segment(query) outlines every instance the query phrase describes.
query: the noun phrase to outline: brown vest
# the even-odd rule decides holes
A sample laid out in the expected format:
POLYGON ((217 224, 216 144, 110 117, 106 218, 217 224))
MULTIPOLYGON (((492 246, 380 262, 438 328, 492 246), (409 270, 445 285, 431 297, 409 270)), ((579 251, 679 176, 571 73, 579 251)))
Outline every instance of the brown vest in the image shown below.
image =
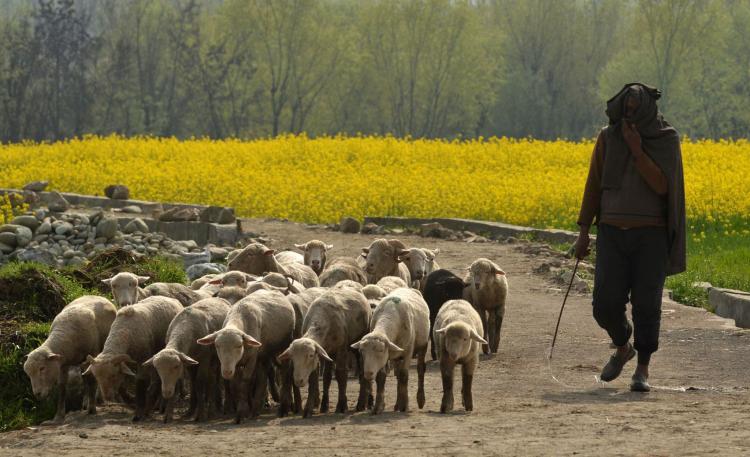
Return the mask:
POLYGON ((639 173, 631 158, 627 162, 620 188, 614 189, 603 189, 601 197, 600 218, 601 222, 623 220, 639 221, 639 225, 649 225, 662 226, 666 225, 666 218, 667 204, 666 199, 653 191, 639 173))

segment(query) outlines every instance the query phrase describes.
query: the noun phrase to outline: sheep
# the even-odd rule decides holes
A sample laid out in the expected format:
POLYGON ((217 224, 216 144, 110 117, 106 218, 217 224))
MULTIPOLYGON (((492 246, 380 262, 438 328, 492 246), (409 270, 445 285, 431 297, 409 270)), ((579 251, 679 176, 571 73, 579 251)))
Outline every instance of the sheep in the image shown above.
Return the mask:
POLYGON ((439 310, 444 303, 449 300, 463 298, 464 290, 467 285, 463 280, 448 270, 440 269, 432 272, 426 279, 423 294, 430 310, 430 324, 431 356, 433 361, 437 359, 436 345, 433 336, 434 322, 439 310))
POLYGON ((382 239, 376 239, 368 248, 362 248, 362 256, 365 257, 365 271, 368 277, 368 283, 375 284, 382 278, 386 276, 396 276, 402 278, 406 284, 411 284, 411 279, 408 267, 399 260, 400 256, 408 252, 405 246, 401 241, 394 239, 390 240, 382 239))
MULTIPOLYGON (((301 283, 304 287, 315 287, 319 286, 319 282, 318 277, 312 269, 300 263, 288 260, 283 262, 274 256, 275 251, 259 243, 252 243, 243 249, 241 253, 228 262, 228 266, 229 270, 236 270, 245 272, 250 274, 259 275, 269 272, 274 272, 292 276, 297 281, 301 283)), ((289 257, 289 255, 281 257, 289 257)))
POLYGON ((385 276, 375 284, 384 290, 389 293, 396 289, 404 287, 409 287, 407 283, 402 278, 394 276, 385 276))
POLYGON ((119 309, 102 350, 95 358, 91 354, 87 358, 89 365, 84 375, 91 373, 96 378, 105 401, 114 402, 116 392, 122 383, 124 375, 134 376, 136 380, 136 408, 133 421, 142 420, 150 414, 158 390, 158 378, 153 368, 140 365, 164 347, 167 330, 173 318, 184 309, 180 302, 172 298, 159 296, 146 298, 140 302, 119 309), (135 374, 126 364, 138 364, 135 374))
MULTIPOLYGON (((318 356, 335 365, 336 377, 338 385, 338 398, 336 413, 344 413, 347 409, 346 387, 348 374, 350 345, 354 343, 367 333, 371 316, 371 309, 364 295, 360 292, 351 288, 331 289, 322 295, 311 304, 304 320, 302 337, 293 341, 289 347, 279 357, 279 361, 292 361, 294 385, 300 388, 310 383, 308 397, 302 417, 310 417, 319 398, 318 381, 319 361, 318 356)), ((323 397, 320 406, 320 413, 328 412, 328 397, 332 371, 329 367, 324 373, 323 397)), ((365 382, 360 373, 360 391, 356 411, 362 411, 367 405, 367 398, 369 391, 369 382, 365 382)))
POLYGON ((388 293, 381 286, 371 284, 363 287, 362 292, 368 300, 369 304, 373 310, 377 305, 388 293))
POLYGON ((304 259, 303 255, 293 251, 288 250, 284 250, 279 252, 276 256, 276 260, 281 264, 292 263, 296 263, 300 264, 305 265, 304 259))
POLYGON ((306 288, 300 283, 294 280, 294 278, 289 275, 285 275, 278 273, 274 273, 272 272, 259 279, 262 282, 269 284, 278 288, 286 289, 290 293, 299 293, 306 288))
POLYGON ((304 252, 304 264, 312 268, 315 273, 320 276, 326 266, 326 252, 332 249, 334 245, 330 245, 318 240, 312 240, 302 244, 295 244, 295 248, 296 248, 304 252))
POLYGON ((424 406, 425 400, 424 386, 425 358, 427 348, 429 328, 429 309, 418 290, 407 288, 399 288, 387 295, 376 308, 373 314, 369 333, 351 347, 359 350, 363 361, 363 378, 369 382, 377 375, 377 392, 372 414, 380 414, 384 408, 384 392, 386 377, 386 366, 389 360, 393 362, 393 367, 398 380, 397 399, 394 410, 404 412, 408 410, 408 367, 413 355, 417 358, 418 387, 417 392, 417 401, 420 409, 424 406))
MULTIPOLYGON (((220 362, 222 378, 232 381, 232 392, 237 403, 235 423, 240 423, 245 416, 257 417, 263 405, 267 389, 267 376, 269 364, 290 344, 293 339, 295 316, 294 308, 287 298, 279 292, 260 290, 235 303, 229 311, 221 329, 205 336, 197 341, 200 345, 214 345, 220 362), (253 385, 252 409, 248 403, 248 383, 253 385)), ((281 363, 282 392, 278 415, 282 417, 288 414, 291 404, 291 375, 289 363, 281 363)))
POLYGON ((447 301, 442 307, 437 315, 433 332, 433 336, 438 348, 440 356, 440 365, 443 388, 443 395, 440 412, 445 413, 453 410, 453 390, 454 366, 459 363, 462 367, 462 393, 463 405, 466 411, 473 411, 472 385, 473 375, 479 361, 479 344, 485 345, 488 343, 478 334, 482 324, 480 316, 470 303, 461 299, 447 301))
POLYGON ((337 283, 328 289, 334 289, 351 288, 360 292, 362 291, 364 287, 361 283, 351 280, 344 280, 337 283))
POLYGON ((324 287, 331 287, 337 283, 344 280, 351 280, 359 283, 363 285, 367 285, 367 276, 362 268, 355 259, 348 257, 337 257, 327 264, 325 268, 320 274, 320 284, 324 287))
MULTIPOLYGON (((87 295, 74 300, 66 306, 53 320, 48 337, 40 346, 29 353, 23 367, 31 382, 33 394, 38 398, 46 398, 53 386, 57 383, 59 390, 57 409, 53 420, 60 423, 65 417, 66 391, 69 368, 77 367, 84 362, 89 354, 98 355, 101 351, 117 312, 115 305, 105 298, 87 295)), ((96 381, 88 375, 84 380, 88 398, 88 414, 95 414, 96 410, 96 381)))
POLYGON ((185 307, 191 305, 200 300, 211 297, 212 294, 207 291, 201 290, 196 291, 182 284, 176 283, 154 283, 144 288, 144 290, 152 296, 159 296, 173 298, 177 300, 185 307))
POLYGON ((480 258, 473 262, 470 266, 464 281, 469 285, 464 291, 464 299, 470 302, 477 310, 482 321, 483 337, 489 343, 482 348, 485 354, 497 352, 500 338, 500 333, 504 316, 506 298, 508 290, 508 285, 505 273, 500 267, 493 262, 485 258, 480 258))
POLYGON ((181 284, 175 283, 154 283, 144 288, 138 287, 150 279, 148 276, 140 276, 127 272, 121 272, 110 278, 102 280, 102 283, 110 286, 116 306, 123 306, 131 305, 148 297, 157 295, 178 299, 185 307, 201 299, 206 298, 211 295, 201 293, 181 284))
POLYGON ((400 255, 400 260, 408 267, 412 282, 410 286, 424 292, 425 282, 426 277, 433 271, 440 268, 435 259, 440 249, 431 250, 420 248, 409 248, 407 253, 400 255))
POLYGON ((213 296, 223 287, 239 286, 240 287, 245 288, 249 282, 257 281, 260 277, 237 271, 229 271, 229 272, 213 275, 215 274, 206 275, 192 282, 190 288, 194 290, 203 291, 213 296))
POLYGON ((143 363, 144 367, 153 366, 161 380, 161 388, 162 396, 167 402, 163 419, 165 423, 172 421, 175 387, 178 380, 182 379, 186 368, 191 378, 191 410, 195 410, 195 421, 205 421, 208 417, 210 406, 217 388, 218 362, 215 352, 209 348, 196 343, 197 339, 220 329, 230 308, 228 302, 219 298, 207 298, 185 308, 172 320, 167 331, 165 348, 143 363))

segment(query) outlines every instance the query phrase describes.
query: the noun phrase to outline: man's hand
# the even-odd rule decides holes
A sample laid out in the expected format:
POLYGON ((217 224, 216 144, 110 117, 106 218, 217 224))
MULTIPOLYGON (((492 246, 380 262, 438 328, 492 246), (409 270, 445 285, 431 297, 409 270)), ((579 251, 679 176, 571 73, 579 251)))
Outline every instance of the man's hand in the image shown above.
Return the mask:
POLYGON ((585 230, 583 226, 573 247, 574 254, 576 258, 582 260, 590 254, 589 243, 590 245, 590 238, 587 227, 585 230))
POLYGON ((636 155, 642 153, 641 144, 641 137, 634 124, 627 121, 622 121, 622 131, 624 139, 630 150, 632 154, 636 155))

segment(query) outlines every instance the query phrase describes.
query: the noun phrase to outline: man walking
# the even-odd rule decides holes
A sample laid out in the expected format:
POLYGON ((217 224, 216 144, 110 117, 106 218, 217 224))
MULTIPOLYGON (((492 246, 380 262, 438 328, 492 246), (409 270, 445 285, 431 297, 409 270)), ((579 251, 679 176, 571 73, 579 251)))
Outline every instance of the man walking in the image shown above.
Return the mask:
POLYGON ((620 375, 625 364, 637 354, 638 363, 630 387, 632 391, 646 392, 650 390, 648 369, 651 356, 658 348, 663 286, 666 276, 682 272, 686 267, 684 186, 679 136, 675 129, 664 120, 656 105, 661 92, 640 82, 627 85, 607 103, 608 126, 600 131, 593 153, 578 222, 580 233, 575 246, 576 257, 583 260, 589 253, 589 230, 592 223, 597 223, 595 279, 593 297, 593 315, 599 326, 606 330, 617 349, 601 372, 602 381, 612 381, 620 375), (632 326, 626 315, 626 305, 629 300, 632 306, 632 326))

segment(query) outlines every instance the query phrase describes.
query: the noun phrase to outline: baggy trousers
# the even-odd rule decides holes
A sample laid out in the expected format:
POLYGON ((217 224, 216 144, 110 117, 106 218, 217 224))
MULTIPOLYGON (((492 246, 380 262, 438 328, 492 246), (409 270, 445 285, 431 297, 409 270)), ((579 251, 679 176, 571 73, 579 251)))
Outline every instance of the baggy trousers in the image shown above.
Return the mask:
POLYGON ((593 315, 600 327, 606 330, 615 345, 623 347, 634 335, 634 347, 638 352, 638 364, 648 364, 652 353, 657 350, 660 326, 662 295, 668 260, 668 245, 666 227, 648 227, 624 229, 605 224, 599 224, 596 242, 596 254, 595 277, 593 297, 593 315), (633 326, 629 322, 626 315, 626 305, 629 300, 632 306, 633 326))

